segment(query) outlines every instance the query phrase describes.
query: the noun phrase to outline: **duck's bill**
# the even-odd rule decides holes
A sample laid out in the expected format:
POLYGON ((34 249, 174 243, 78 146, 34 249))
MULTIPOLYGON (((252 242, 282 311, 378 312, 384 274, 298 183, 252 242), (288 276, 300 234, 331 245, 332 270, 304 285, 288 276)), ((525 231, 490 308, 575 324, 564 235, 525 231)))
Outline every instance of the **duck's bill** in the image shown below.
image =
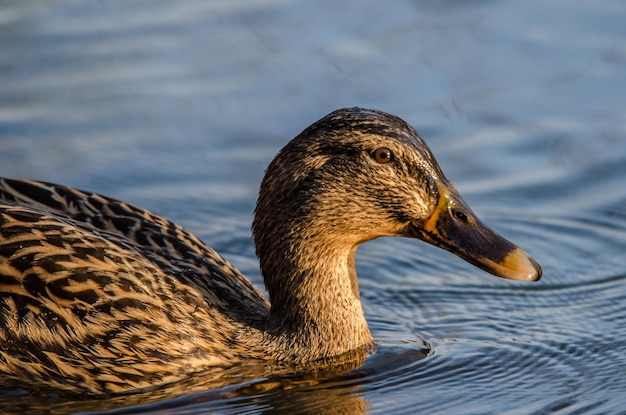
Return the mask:
POLYGON ((542 270, 538 263, 523 250, 510 242, 482 223, 457 194, 444 189, 440 194, 440 200, 438 206, 430 217, 424 221, 414 223, 409 226, 408 232, 412 237, 416 237, 443 249, 448 250, 472 264, 498 277, 516 280, 536 281, 541 278, 542 270))

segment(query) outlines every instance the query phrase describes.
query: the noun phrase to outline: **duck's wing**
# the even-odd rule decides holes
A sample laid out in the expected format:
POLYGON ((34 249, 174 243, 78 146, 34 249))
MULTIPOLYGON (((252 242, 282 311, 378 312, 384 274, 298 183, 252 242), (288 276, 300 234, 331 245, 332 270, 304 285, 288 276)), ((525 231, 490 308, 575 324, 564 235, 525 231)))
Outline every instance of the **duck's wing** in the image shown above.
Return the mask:
POLYGON ((119 392, 174 380, 187 372, 231 359, 228 345, 236 335, 244 313, 266 313, 266 301, 252 285, 231 265, 187 231, 154 214, 102 196, 44 183, 4 179, 0 181, 0 385, 3 373, 12 377, 76 391, 119 392))
POLYGON ((118 245, 122 249, 129 249, 143 256, 165 272, 179 278, 182 283, 196 286, 206 292, 209 297, 214 296, 228 301, 226 308, 230 310, 242 307, 247 311, 248 305, 255 311, 261 306, 267 306, 266 300, 257 288, 231 264, 189 231, 154 213, 105 196, 68 187, 37 181, 8 179, 0 179, 0 203, 4 202, 10 207, 19 207, 43 214, 48 214, 60 221, 64 221, 87 233, 94 233, 118 245))

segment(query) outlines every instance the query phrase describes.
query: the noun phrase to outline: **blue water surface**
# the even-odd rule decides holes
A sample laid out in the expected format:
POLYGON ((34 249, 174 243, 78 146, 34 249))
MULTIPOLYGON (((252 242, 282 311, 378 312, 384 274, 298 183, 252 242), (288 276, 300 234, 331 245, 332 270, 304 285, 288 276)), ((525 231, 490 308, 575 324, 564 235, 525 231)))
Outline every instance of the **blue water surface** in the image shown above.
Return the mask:
POLYGON ((4 0, 0 8, 0 175, 56 182, 102 193, 149 209, 185 226, 226 256, 258 285, 262 284, 249 229, 260 180, 269 161, 284 144, 312 122, 336 108, 359 105, 393 113, 413 124, 430 146, 447 175, 486 223, 530 252, 543 265, 544 279, 534 284, 495 279, 454 256, 415 240, 385 238, 363 245, 357 256, 362 303, 379 350, 363 367, 343 377, 314 382, 298 379, 260 379, 204 389, 198 382, 185 393, 164 389, 133 397, 76 401, 9 390, 0 395, 2 413, 233 414, 283 413, 330 414, 620 414, 626 412, 626 76, 626 4, 619 0, 440 1, 422 0, 395 1, 204 0, 4 0))

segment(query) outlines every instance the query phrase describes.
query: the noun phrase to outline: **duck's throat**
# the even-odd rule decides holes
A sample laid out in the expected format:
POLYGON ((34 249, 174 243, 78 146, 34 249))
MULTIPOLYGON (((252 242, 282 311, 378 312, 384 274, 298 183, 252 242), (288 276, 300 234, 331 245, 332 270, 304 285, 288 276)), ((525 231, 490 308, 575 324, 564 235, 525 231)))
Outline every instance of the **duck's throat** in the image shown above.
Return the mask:
POLYGON ((372 345, 372 338, 365 319, 359 295, 354 260, 356 247, 332 251, 328 246, 317 249, 311 247, 291 251, 294 255, 285 255, 281 258, 262 265, 266 286, 270 295, 271 304, 270 329, 281 343, 294 352, 296 360, 315 360, 323 358, 329 358, 372 345))

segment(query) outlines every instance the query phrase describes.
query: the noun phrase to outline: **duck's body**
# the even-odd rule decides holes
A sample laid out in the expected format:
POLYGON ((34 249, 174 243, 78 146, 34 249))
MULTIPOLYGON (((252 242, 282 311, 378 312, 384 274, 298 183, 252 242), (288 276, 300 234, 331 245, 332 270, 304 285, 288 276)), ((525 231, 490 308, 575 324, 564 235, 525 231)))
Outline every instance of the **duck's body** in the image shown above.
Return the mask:
POLYGON ((349 353, 363 357, 374 346, 360 303, 353 259, 359 243, 384 235, 418 237, 452 251, 484 269, 507 278, 537 280, 541 270, 524 252, 497 236, 475 218, 440 171, 428 149, 410 126, 389 114, 369 110, 349 109, 336 111, 308 128, 281 151, 269 167, 262 185, 253 226, 255 241, 271 303, 233 266, 188 231, 155 214, 106 197, 61 186, 26 180, 0 179, 0 385, 27 385, 83 393, 121 393, 175 381, 193 372, 248 359, 265 360, 270 364, 311 365, 349 353))
POLYGON ((87 391, 118 392, 176 380, 183 374, 237 359, 241 349, 232 347, 237 337, 247 335, 254 339, 258 338, 260 317, 269 313, 269 304, 260 292, 228 262, 186 230, 154 214, 108 198, 66 187, 31 181, 5 179, 0 181, 0 233, 0 371, 16 375, 28 383, 44 377, 49 386, 87 391))

